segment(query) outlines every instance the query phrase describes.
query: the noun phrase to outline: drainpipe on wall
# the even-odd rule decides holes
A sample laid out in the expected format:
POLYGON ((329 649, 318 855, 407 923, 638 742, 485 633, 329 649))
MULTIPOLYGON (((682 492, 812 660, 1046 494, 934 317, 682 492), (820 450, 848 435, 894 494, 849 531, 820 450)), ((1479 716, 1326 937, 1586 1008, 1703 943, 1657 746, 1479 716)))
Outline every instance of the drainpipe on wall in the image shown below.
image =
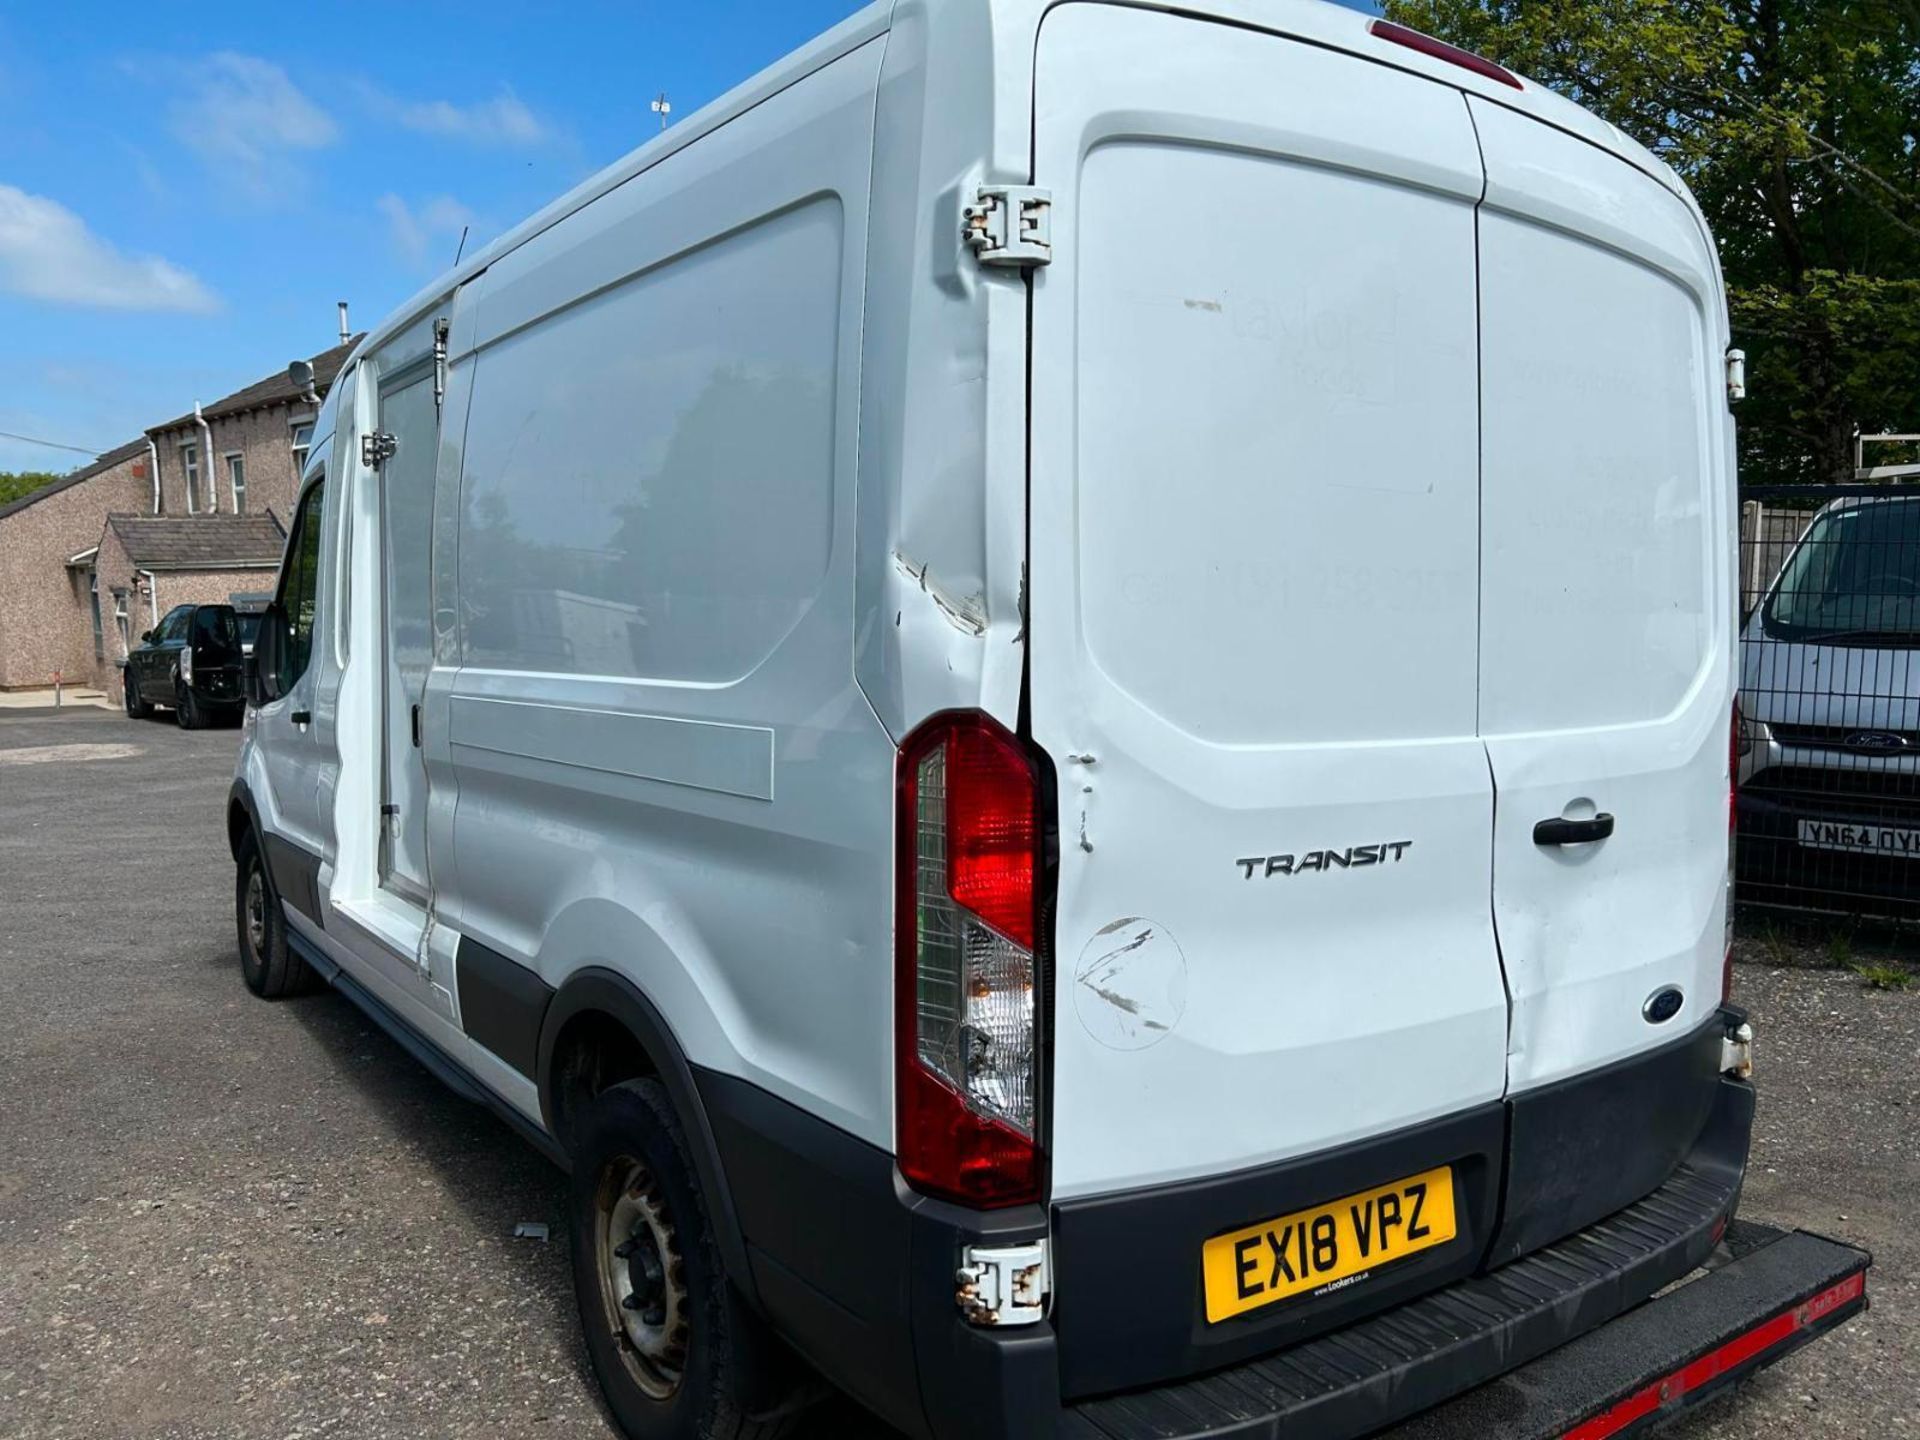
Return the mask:
POLYGON ((148 585, 149 600, 152 623, 148 629, 157 629, 161 616, 157 593, 157 581, 154 574, 150 569, 137 572, 146 578, 148 585))
POLYGON ((215 459, 212 448, 212 439, 210 426, 203 416, 200 402, 196 401, 194 407, 194 417, 203 438, 202 473, 206 479, 209 499, 208 513, 218 513, 218 481, 215 472, 215 459))
POLYGON ((147 436, 147 446, 149 451, 153 490, 153 514, 157 516, 161 513, 162 498, 158 448, 152 437, 147 436))

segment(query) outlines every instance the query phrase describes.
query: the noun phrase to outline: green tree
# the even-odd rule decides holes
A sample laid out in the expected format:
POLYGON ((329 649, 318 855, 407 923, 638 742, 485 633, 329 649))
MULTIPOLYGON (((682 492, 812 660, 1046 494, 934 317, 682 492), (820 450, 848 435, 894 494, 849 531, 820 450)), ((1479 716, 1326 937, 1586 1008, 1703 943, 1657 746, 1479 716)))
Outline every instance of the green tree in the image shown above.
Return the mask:
POLYGON ((60 478, 55 474, 44 472, 14 472, 0 471, 0 505, 4 505, 22 497, 60 478))
POLYGON ((1853 429, 1920 431, 1920 0, 1385 0, 1389 17, 1491 57, 1601 115, 1663 158, 1691 186, 1715 233, 1726 272, 1735 342, 1749 351, 1751 397, 1741 410, 1742 475, 1752 481, 1841 480, 1851 477, 1853 429))

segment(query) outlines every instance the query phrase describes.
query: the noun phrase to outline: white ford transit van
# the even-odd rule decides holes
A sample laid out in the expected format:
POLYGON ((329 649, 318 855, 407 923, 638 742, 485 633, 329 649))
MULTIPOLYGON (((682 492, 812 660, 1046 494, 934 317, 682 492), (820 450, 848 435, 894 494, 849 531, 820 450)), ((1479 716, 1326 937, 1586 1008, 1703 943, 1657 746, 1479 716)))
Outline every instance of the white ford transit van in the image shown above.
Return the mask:
POLYGON ((1484 61, 1330 5, 1269 0, 1154 5, 1073 0, 884 0, 617 164, 458 267, 364 339, 321 409, 277 594, 256 643, 254 697, 229 813, 245 977, 261 995, 331 980, 459 1090, 496 1108, 572 1173, 574 1270, 589 1349, 615 1418, 635 1438, 770 1434, 795 1417, 796 1355, 906 1433, 945 1436, 1363 1435, 1528 1363, 1500 1401, 1503 1433, 1614 1435, 1726 1382, 1864 1306, 1864 1255, 1819 1239, 1729 1226, 1749 1144, 1748 1033, 1725 999, 1734 514, 1724 301, 1712 241, 1679 182, 1609 127, 1484 61), (1715 1255, 1738 1264, 1634 1310, 1715 1255))

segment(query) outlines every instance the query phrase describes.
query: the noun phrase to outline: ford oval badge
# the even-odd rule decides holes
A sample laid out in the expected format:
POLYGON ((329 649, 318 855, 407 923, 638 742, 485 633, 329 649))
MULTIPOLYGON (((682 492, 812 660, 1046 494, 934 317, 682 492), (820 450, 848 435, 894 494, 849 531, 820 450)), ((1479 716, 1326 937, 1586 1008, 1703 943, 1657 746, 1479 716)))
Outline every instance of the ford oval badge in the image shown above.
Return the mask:
POLYGON ((1643 1016, 1650 1024, 1661 1024, 1670 1020, 1680 1012, 1684 1003, 1683 991, 1676 987, 1668 986, 1654 992, 1643 1005, 1643 1016))

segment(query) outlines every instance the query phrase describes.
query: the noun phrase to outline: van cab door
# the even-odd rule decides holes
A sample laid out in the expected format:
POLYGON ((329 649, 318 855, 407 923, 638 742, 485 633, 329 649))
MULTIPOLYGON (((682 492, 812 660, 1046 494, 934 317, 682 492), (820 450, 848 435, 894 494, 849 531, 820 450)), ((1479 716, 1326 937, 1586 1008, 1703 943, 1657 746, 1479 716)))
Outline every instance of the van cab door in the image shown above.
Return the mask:
POLYGON ((1072 4, 1048 13, 1036 68, 1034 182, 1052 192, 1052 261, 1033 272, 1030 584, 1031 730, 1057 769, 1059 840, 1050 1156, 1055 1200, 1235 1171, 1336 1148, 1500 1101, 1505 1085, 1507 1002, 1491 919, 1493 791, 1476 718, 1479 613, 1475 214, 1484 178, 1464 98, 1454 89, 1313 45, 1133 7, 1072 4))
POLYGON ((1694 214, 1663 185, 1618 158, 1510 110, 1470 100, 1485 157, 1489 183, 1480 223, 1483 390, 1492 398, 1484 413, 1480 714, 1497 794, 1492 902, 1513 1000, 1509 1081, 1516 1096, 1679 1040, 1712 1019, 1721 999, 1725 949, 1734 510, 1730 476, 1731 423, 1722 390, 1725 323, 1713 252, 1694 214))
POLYGON ((323 476, 309 478, 296 505, 275 590, 275 602, 284 619, 274 699, 253 710, 254 746, 264 760, 263 781, 270 807, 268 849, 278 889, 311 920, 318 917, 313 877, 331 849, 330 818, 322 814, 319 798, 320 741, 313 724, 322 571, 324 563, 327 484, 323 476), (295 854, 279 848, 276 841, 293 847, 295 854))

